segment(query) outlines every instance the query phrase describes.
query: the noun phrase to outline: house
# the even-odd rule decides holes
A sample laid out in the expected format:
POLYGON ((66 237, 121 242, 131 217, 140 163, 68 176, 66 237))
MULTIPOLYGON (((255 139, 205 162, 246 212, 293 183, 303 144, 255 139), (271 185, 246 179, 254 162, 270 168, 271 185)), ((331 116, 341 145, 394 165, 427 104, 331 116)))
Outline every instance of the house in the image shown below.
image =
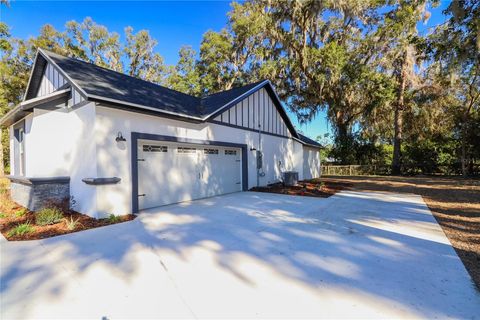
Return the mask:
POLYGON ((267 80, 200 98, 192 96, 78 60, 43 50, 38 50, 23 102, 14 108, 0 120, 0 125, 10 129, 11 191, 14 200, 34 210, 42 206, 46 200, 72 196, 76 203, 75 210, 98 218, 111 214, 120 215, 162 205, 250 189, 280 181, 284 171, 297 171, 300 179, 308 179, 320 176, 321 169, 318 143, 296 132, 273 87, 267 80))

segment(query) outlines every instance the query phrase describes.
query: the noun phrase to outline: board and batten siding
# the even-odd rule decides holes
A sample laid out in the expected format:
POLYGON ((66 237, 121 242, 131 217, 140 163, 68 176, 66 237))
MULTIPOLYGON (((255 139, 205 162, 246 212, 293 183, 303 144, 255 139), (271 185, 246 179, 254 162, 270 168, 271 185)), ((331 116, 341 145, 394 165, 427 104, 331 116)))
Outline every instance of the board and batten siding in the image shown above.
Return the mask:
POLYGON ((214 118, 214 122, 218 122, 240 127, 256 130, 260 129, 261 132, 290 137, 290 134, 287 127, 270 96, 266 90, 262 88, 214 118))
MULTIPOLYGON (((58 71, 56 67, 49 63, 47 63, 46 67, 45 67, 41 82, 36 96, 38 97, 46 95, 52 93, 68 83, 68 80, 58 71)), ((74 88, 72 86, 72 94, 71 101, 70 105, 75 105, 85 100, 83 96, 74 88)))

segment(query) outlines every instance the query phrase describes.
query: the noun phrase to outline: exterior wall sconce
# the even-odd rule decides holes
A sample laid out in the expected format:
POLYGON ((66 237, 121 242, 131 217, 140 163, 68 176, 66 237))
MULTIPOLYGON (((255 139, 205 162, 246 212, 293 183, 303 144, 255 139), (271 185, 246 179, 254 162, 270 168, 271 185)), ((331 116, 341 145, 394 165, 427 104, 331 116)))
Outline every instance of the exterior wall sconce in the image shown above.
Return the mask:
POLYGON ((126 140, 123 136, 121 132, 119 132, 118 131, 117 136, 115 139, 116 142, 125 142, 126 140))

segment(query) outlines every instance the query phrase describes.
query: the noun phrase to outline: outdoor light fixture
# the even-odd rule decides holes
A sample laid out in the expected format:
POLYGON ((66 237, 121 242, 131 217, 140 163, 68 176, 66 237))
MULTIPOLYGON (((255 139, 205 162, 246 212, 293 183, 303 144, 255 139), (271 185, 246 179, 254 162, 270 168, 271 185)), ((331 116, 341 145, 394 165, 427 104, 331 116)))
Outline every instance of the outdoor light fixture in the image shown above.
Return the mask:
POLYGON ((126 140, 123 136, 121 132, 118 132, 117 135, 116 139, 115 137, 116 142, 125 142, 126 140))

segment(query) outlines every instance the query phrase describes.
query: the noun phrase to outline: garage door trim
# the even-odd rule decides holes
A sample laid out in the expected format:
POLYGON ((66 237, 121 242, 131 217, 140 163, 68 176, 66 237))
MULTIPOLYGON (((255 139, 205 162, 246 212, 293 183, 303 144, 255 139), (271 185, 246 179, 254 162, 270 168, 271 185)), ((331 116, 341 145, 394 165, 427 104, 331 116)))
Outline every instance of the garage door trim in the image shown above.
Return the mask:
POLYGON ((180 143, 200 145, 210 145, 224 147, 240 148, 242 151, 242 191, 248 191, 248 180, 247 157, 247 145, 220 141, 193 139, 170 136, 151 134, 146 133, 132 132, 131 135, 131 159, 132 181, 132 213, 137 213, 139 210, 138 183, 138 140, 145 140, 162 141, 180 143))

